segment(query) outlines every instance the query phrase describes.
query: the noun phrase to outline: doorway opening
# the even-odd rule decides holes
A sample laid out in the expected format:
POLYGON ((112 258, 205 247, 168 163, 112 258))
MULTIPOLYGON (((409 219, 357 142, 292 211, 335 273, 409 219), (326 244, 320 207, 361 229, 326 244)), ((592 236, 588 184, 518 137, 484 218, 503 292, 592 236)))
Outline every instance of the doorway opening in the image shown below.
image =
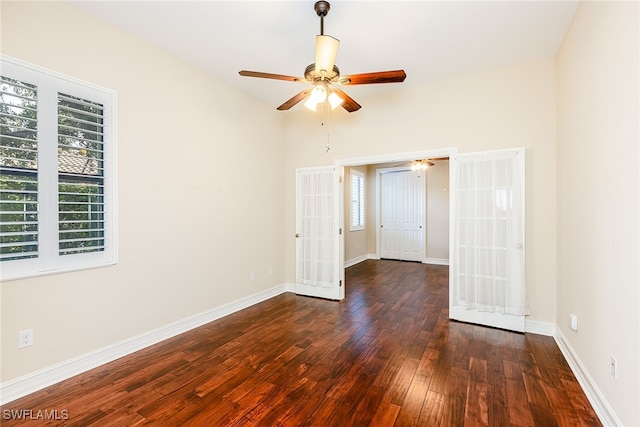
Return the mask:
MULTIPOLYGON (((445 231, 448 236, 448 276, 450 319, 524 332, 528 308, 524 267, 525 229, 524 225, 525 189, 525 149, 515 148, 458 155, 454 149, 438 155, 452 161, 447 173, 451 188, 447 200, 449 222, 445 231)), ((433 159, 434 152, 404 154, 392 159, 382 158, 337 161, 338 166, 298 169, 296 184, 297 215, 296 222, 313 225, 318 233, 302 233, 297 245, 296 292, 299 284, 305 284, 301 274, 308 262, 310 272, 326 271, 316 268, 325 264, 330 267, 331 281, 319 281, 317 276, 309 278, 308 284, 317 291, 319 286, 332 288, 331 299, 343 300, 346 295, 345 266, 358 264, 350 259, 344 236, 345 210, 344 183, 345 171, 358 167, 397 162, 406 162, 413 158, 425 157, 433 159), (308 245, 312 251, 310 257, 299 256, 308 245), (314 250, 326 254, 326 261, 313 255, 314 250), (303 215, 302 207, 314 205, 307 215, 303 215), (307 204, 304 200, 314 200, 319 203, 307 204), (308 174, 310 179, 302 180, 308 174)), ((374 254, 368 254, 369 240, 365 233, 362 260, 381 259, 381 252, 379 243, 374 254)), ((350 232, 367 230, 363 222, 350 232)), ((380 191, 381 185, 376 185, 370 195, 380 191)), ((374 222, 379 225, 382 217, 378 214, 374 222)), ((421 255, 426 265, 427 251, 421 255)), ((324 297, 316 292, 309 295, 324 297)), ((359 200, 359 209, 364 204, 359 200)))
MULTIPOLYGON (((350 168, 382 164, 388 167, 393 162, 406 162, 421 158, 446 157, 453 161, 448 171, 448 177, 452 190, 447 196, 448 216, 449 220, 446 231, 448 244, 448 285, 450 293, 450 318, 457 320, 521 332, 525 332, 525 317, 528 313, 528 308, 524 267, 525 229, 524 225, 525 189, 525 149, 515 148, 457 155, 457 149, 450 149, 443 152, 424 152, 385 157, 337 161, 338 169, 342 174, 350 168)), ((339 261, 336 267, 345 278, 345 266, 354 265, 360 261, 349 258, 348 239, 341 238, 339 242, 339 261)), ((361 260, 383 258, 378 237, 375 253, 365 253, 360 255, 361 260)), ((344 223, 344 197, 339 197, 339 218, 344 223)), ((381 215, 376 215, 376 229, 380 227, 381 215)), ((344 195, 344 180, 339 190, 344 195)), ((365 245, 369 248, 369 239, 365 238, 365 245)), ((379 197, 374 197, 374 204, 378 204, 379 197)), ((374 191, 380 191, 379 181, 374 191)), ((347 282, 339 282, 346 288, 347 282)), ((343 299, 346 293, 342 288, 343 299)), ((422 256, 426 258, 428 250, 422 256)))
POLYGON ((393 171, 410 171, 408 164, 419 159, 439 159, 429 170, 420 172, 426 178, 423 190, 424 199, 410 202, 422 208, 418 218, 414 218, 411 225, 406 224, 405 230, 395 230, 396 237, 403 234, 406 238, 405 252, 412 252, 410 259, 399 255, 392 259, 403 259, 430 264, 449 265, 451 258, 450 208, 451 204, 449 186, 451 175, 448 159, 458 153, 456 148, 443 149, 340 160, 336 164, 344 169, 344 196, 341 200, 341 212, 344 218, 345 232, 341 250, 343 256, 341 269, 357 264, 368 259, 380 259, 389 258, 389 252, 384 250, 385 238, 382 231, 385 227, 385 212, 381 205, 383 174, 393 171), (351 174, 353 170, 366 175, 366 207, 365 226, 358 230, 351 230, 349 226, 351 199, 351 193, 349 189, 351 174), (437 209, 430 212, 430 208, 437 209))

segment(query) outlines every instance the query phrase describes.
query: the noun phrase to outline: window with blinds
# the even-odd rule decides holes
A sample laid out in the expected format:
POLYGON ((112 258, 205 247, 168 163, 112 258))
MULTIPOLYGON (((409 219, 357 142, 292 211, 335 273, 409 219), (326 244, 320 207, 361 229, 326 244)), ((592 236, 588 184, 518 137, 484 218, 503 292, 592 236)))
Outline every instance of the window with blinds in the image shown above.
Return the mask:
POLYGON ((112 129, 115 93, 104 89, 3 57, 0 85, 0 262, 2 280, 115 264, 116 245, 115 218, 114 134, 112 129))
POLYGON ((2 76, 0 82, 0 136, 1 140, 0 151, 0 262, 38 257, 38 117, 37 108, 38 94, 36 86, 28 83, 2 76))
POLYGON ((365 219, 364 186, 364 173, 355 170, 351 170, 351 230, 359 230, 364 229, 365 219))
POLYGON ((104 110, 101 104, 66 94, 58 93, 58 210, 59 254, 63 255, 104 250, 104 162, 103 158, 104 110))

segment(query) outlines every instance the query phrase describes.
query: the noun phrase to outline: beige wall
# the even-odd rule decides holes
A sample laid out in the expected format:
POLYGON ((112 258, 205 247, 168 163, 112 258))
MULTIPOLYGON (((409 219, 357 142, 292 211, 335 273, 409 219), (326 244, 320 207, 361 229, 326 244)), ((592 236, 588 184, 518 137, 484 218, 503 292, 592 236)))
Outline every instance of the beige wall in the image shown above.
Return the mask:
POLYGON ((448 262, 449 258, 449 207, 450 203, 449 196, 449 160, 436 161, 434 166, 428 169, 426 178, 427 195, 426 256, 427 260, 436 261, 448 262))
POLYGON ((367 215, 366 219, 369 224, 375 225, 367 228, 367 254, 377 255, 376 238, 376 231, 377 233, 376 224, 377 218, 376 207, 378 203, 377 199, 376 176, 376 165, 367 165, 367 182, 375 184, 368 186, 366 196, 369 201, 366 214, 367 215))
POLYGON ((556 259, 555 136, 556 126, 555 59, 546 59, 468 76, 439 82, 362 101, 362 110, 351 114, 338 110, 329 125, 331 151, 325 154, 327 135, 316 116, 300 109, 286 117, 286 239, 287 281, 292 282, 295 275, 295 235, 294 168, 334 164, 337 160, 455 147, 462 153, 525 146, 527 155, 526 210, 526 274, 532 321, 555 323, 556 259))
POLYGON ((558 54, 558 137, 557 160, 558 293, 557 322, 562 332, 601 392, 625 426, 640 426, 640 345, 639 204, 639 75, 639 2, 584 2, 579 7, 558 54), (618 360, 618 380, 611 377, 609 365, 611 354, 618 360), (578 331, 574 332, 567 326, 570 313, 578 314, 578 331))
POLYGON ((367 178, 367 166, 357 166, 355 167, 345 167, 344 172, 344 258, 345 264, 353 260, 357 260, 367 256, 367 230, 375 227, 375 222, 371 223, 367 217, 366 213, 372 203, 367 194, 373 183, 367 178), (351 211, 351 169, 364 173, 365 182, 365 229, 350 231, 351 211))
POLYGON ((7 381, 284 283, 284 158, 284 122, 281 114, 211 79, 208 75, 77 11, 66 3, 2 2, 2 53, 118 91, 119 263, 114 267, 1 283, 2 359, 2 382, 7 381), (17 331, 34 328, 34 346, 17 350, 17 331), (249 281, 250 271, 256 272, 256 280, 249 281), (273 275, 267 276, 268 266, 273 267, 273 275))

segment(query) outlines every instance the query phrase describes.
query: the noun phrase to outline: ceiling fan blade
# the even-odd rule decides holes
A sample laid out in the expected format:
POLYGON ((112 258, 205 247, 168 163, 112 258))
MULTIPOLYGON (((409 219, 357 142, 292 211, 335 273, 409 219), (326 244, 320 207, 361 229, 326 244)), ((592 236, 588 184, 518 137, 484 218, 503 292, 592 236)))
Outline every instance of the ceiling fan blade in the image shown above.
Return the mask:
POLYGON ((310 95, 311 89, 307 89, 300 92, 288 100, 278 107, 276 108, 279 110, 287 110, 289 109, 310 95))
POLYGON ((337 88, 333 87, 332 89, 334 93, 336 93, 339 97, 343 99, 344 102, 341 104, 344 109, 349 112, 353 112, 358 110, 362 107, 356 101, 343 91, 337 88))
POLYGON ((338 83, 344 85, 374 84, 381 83, 396 83, 403 82, 407 76, 404 70, 392 70, 394 71, 389 71, 365 73, 343 76, 338 79, 338 83))
POLYGON ((285 75, 268 73, 242 70, 238 73, 242 76, 254 77, 272 79, 288 81, 297 82, 307 82, 304 78, 285 75))

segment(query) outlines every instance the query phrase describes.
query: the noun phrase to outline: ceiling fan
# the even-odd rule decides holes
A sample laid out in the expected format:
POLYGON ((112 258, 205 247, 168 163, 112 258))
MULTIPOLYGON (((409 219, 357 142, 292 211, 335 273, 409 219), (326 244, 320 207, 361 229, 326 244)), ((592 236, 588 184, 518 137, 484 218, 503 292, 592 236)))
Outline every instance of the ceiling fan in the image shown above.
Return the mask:
POLYGON ((338 68, 335 64, 339 40, 333 37, 324 34, 324 18, 328 13, 331 5, 326 1, 317 1, 314 6, 314 10, 320 18, 320 35, 316 35, 316 61, 305 68, 304 78, 285 75, 243 70, 238 73, 242 76, 255 77, 296 82, 311 83, 311 87, 300 92, 279 106, 277 110, 287 110, 306 99, 305 106, 314 111, 320 106, 328 103, 332 110, 341 105, 346 111, 351 112, 358 111, 362 107, 345 92, 338 88, 330 85, 335 84, 342 86, 387 83, 402 83, 406 77, 404 70, 397 70, 365 73, 342 76, 338 68))

